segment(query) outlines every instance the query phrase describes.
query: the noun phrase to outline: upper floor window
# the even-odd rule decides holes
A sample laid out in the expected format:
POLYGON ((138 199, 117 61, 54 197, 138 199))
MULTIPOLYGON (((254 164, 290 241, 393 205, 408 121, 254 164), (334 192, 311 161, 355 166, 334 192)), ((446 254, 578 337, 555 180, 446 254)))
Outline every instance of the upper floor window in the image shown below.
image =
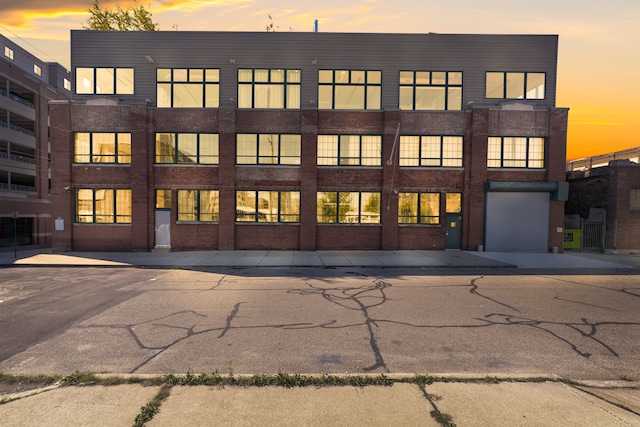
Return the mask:
POLYGON ((76 132, 74 136, 74 163, 121 163, 126 164, 131 163, 131 133, 104 133, 76 132))
POLYGON ((14 53, 13 49, 12 49, 7 46, 5 46, 4 51, 5 56, 10 59, 13 60, 14 60, 14 53))
POLYGON ((363 223, 380 224, 380 192, 360 192, 356 191, 348 192, 331 192, 317 192, 317 223, 363 223))
POLYGON ((401 110, 462 110, 462 72, 410 71, 401 71, 399 85, 399 106, 401 110))
POLYGON ((499 99, 545 99, 545 73, 535 72, 486 72, 486 98, 499 99))
POLYGON ((381 71, 347 70, 319 70, 318 93, 318 109, 355 110, 377 110, 381 109, 381 71))
POLYGON ((76 68, 76 94, 103 94, 107 95, 118 94, 134 94, 134 68, 76 68))
POLYGON ((398 194, 398 223, 403 224, 427 224, 436 225, 440 224, 440 193, 402 192, 398 194))
POLYGON ((301 147, 301 136, 293 134, 237 134, 236 164, 250 164, 295 165, 300 165, 301 147))
POLYGON ((75 222, 80 223, 132 223, 132 202, 131 189, 76 189, 76 209, 75 222))
POLYGON ((463 136, 400 136, 399 166, 432 167, 462 167, 463 163, 463 136))
POLYGON ((216 165, 219 161, 219 135, 210 133, 156 133, 156 146, 155 163, 164 163, 197 164, 216 165))
POLYGON ((216 222, 219 218, 219 190, 194 190, 178 190, 178 204, 177 221, 207 222, 216 222))
POLYGON ((284 109, 300 109, 300 70, 266 69, 238 69, 238 108, 261 108, 284 109))
POLYGON ((378 135, 318 135, 317 140, 317 165, 362 166, 381 166, 381 155, 382 137, 378 135))
POLYGON ((64 78, 63 81, 63 86, 65 90, 71 91, 71 83, 68 79, 64 78))
POLYGON ((296 223, 300 221, 300 191, 236 191, 236 222, 243 222, 289 223, 296 223))
POLYGON ((41 67, 36 64, 34 64, 34 73, 39 76, 43 75, 42 74, 42 70, 41 67))
POLYGON ((528 168, 537 169, 544 168, 544 163, 545 143, 544 138, 536 137, 488 137, 488 143, 487 166, 490 168, 528 168))
POLYGON ((185 68, 177 69, 157 68, 157 108, 219 108, 219 69, 185 68))

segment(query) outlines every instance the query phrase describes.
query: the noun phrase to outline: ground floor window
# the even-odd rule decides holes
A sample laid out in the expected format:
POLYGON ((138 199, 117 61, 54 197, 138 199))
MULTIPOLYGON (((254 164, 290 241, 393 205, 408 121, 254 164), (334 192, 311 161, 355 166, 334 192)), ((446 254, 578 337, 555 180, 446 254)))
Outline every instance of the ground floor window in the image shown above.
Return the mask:
POLYGON ((216 222, 219 218, 219 190, 198 190, 192 189, 190 190, 178 190, 178 210, 177 221, 207 222, 216 222))
POLYGON ((425 224, 436 225, 440 224, 440 193, 401 192, 398 196, 398 222, 401 224, 425 224))
POLYGON ((262 191, 247 190, 243 191, 236 191, 236 222, 285 223, 296 223, 300 221, 300 191, 262 191))
POLYGON ((132 223, 132 198, 130 189, 76 189, 76 210, 75 221, 78 223, 132 223))
POLYGON ((329 191, 329 192, 317 192, 317 223, 363 223, 380 224, 380 192, 343 192, 329 191))

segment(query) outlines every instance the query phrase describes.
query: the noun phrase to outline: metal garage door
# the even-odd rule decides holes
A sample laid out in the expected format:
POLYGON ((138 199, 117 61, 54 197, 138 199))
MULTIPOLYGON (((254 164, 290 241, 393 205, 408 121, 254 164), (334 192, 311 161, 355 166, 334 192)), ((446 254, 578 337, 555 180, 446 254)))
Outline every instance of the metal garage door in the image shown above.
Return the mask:
POLYGON ((549 216, 550 196, 549 192, 488 192, 487 197, 485 247, 486 251, 513 251, 548 252, 549 216))

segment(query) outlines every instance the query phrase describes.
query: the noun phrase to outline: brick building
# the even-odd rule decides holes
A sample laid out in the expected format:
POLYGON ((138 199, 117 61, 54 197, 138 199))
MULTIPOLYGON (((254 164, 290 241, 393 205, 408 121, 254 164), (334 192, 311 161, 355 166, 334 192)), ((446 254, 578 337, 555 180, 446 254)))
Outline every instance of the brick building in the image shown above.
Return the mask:
MULTIPOLYGON (((595 237, 604 241, 591 243, 588 228, 582 227, 582 247, 625 253, 640 251, 640 166, 638 162, 640 151, 639 147, 612 153, 610 153, 574 161, 567 164, 567 179, 570 185, 569 197, 566 206, 567 219, 578 218, 584 222, 596 223, 597 232, 595 237), (597 227, 597 223, 604 221, 603 227, 597 227)), ((574 227, 579 228, 577 223, 574 227)))
POLYGON ((51 105, 55 128, 52 134, 54 215, 59 225, 54 234, 54 250, 150 250, 160 247, 174 250, 237 249, 323 250, 332 249, 470 249, 547 251, 562 244, 565 183, 564 169, 568 110, 555 107, 558 36, 493 35, 186 32, 121 32, 71 31, 71 56, 75 82, 73 101, 51 105))
POLYGON ((42 61, 4 36, 0 35, 0 250, 15 246, 50 246, 52 231, 50 189, 49 148, 49 100, 67 100, 71 94, 71 73, 59 64, 42 61))

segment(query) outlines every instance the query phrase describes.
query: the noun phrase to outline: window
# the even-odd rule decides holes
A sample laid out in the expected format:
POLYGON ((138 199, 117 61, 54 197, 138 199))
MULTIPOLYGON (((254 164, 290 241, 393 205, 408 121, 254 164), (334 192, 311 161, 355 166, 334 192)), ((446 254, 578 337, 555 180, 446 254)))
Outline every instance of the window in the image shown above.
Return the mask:
POLYGON ((103 94, 107 95, 118 94, 134 94, 134 68, 76 68, 76 94, 103 94))
POLYGON ((39 76, 42 76, 42 71, 41 67, 36 64, 34 64, 34 73, 39 76))
POLYGON ((64 78, 63 81, 63 85, 65 90, 71 91, 71 83, 68 79, 64 78))
POLYGON ((463 163, 463 136, 400 136, 399 161, 399 166, 416 167, 462 167, 463 163))
POLYGON ((178 210, 177 221, 205 222, 214 222, 218 221, 219 215, 219 190, 178 190, 178 210))
POLYGON ((446 196, 445 203, 446 213, 450 213, 454 214, 462 212, 462 193, 447 193, 446 196))
POLYGON ((487 166, 490 168, 524 168, 539 169, 544 168, 544 138, 532 137, 489 137, 488 142, 487 166))
POLYGON ((373 135, 318 135, 317 142, 317 165, 362 166, 381 166, 381 153, 382 137, 373 135))
POLYGON ((486 98, 499 99, 545 99, 545 73, 529 72, 486 72, 486 98))
POLYGON ((381 71, 345 70, 319 70, 318 105, 318 109, 355 110, 379 110, 381 107, 381 71))
POLYGON ((132 223, 132 198, 130 189, 76 189, 76 212, 75 221, 78 223, 132 223))
POLYGON ((630 209, 633 210, 640 210, 640 189, 631 189, 630 192, 630 209))
POLYGON ((6 57, 12 60, 14 60, 14 53, 13 49, 12 49, 7 46, 5 46, 4 51, 6 57))
POLYGON ((236 222, 288 223, 296 223, 300 221, 300 193, 297 191, 236 191, 236 222))
POLYGON ((401 110, 462 110, 462 72, 422 71, 400 71, 399 101, 399 106, 401 110))
POLYGON ((108 163, 127 164, 131 163, 131 133, 102 133, 76 132, 74 138, 74 163, 108 163))
POLYGON ((401 192, 398 196, 398 222, 401 224, 425 224, 436 225, 440 224, 440 193, 429 193, 401 192))
POLYGON ((266 69, 238 69, 238 108, 259 108, 288 109, 300 109, 300 70, 266 69))
POLYGON ((380 192, 317 192, 317 223, 380 224, 380 192))
POLYGON ((155 192, 155 209, 171 210, 171 190, 167 189, 157 189, 155 192))
POLYGON ((193 164, 217 165, 219 160, 219 138, 218 134, 203 133, 156 133, 156 151, 155 160, 157 164, 164 163, 193 164))
POLYGON ((171 69, 159 68, 157 71, 157 108, 219 108, 219 69, 203 69, 199 68, 183 69, 171 69))
POLYGON ((237 134, 237 140, 236 163, 240 165, 243 164, 249 164, 294 165, 300 165, 301 145, 301 136, 289 134, 237 134))

